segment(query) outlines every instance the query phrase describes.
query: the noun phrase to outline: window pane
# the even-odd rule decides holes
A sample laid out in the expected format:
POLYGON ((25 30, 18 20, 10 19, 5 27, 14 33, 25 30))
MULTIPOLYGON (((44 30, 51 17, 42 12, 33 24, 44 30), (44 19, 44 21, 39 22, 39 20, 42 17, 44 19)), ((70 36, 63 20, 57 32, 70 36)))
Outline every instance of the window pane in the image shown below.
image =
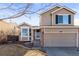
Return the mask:
POLYGON ((63 15, 63 24, 68 24, 68 15, 63 15))
POLYGON ((22 29, 22 36, 28 36, 28 29, 22 29))
POLYGON ((58 15, 58 24, 62 24, 63 22, 63 16, 62 15, 58 15))

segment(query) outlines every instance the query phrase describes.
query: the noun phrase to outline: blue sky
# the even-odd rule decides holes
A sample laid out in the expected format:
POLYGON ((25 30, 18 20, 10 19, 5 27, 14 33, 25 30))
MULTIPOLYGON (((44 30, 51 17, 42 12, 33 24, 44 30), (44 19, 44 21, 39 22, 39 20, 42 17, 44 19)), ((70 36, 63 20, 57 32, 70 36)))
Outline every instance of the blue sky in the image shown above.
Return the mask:
MULTIPOLYGON (((12 21, 11 22, 19 24, 23 22, 25 22, 34 26, 38 26, 39 24, 40 19, 39 21, 39 15, 37 14, 32 14, 30 15, 22 16, 18 18, 12 19, 8 19, 6 21, 10 22, 10 20, 12 21), (27 16, 27 17, 26 18, 26 16, 27 16), (31 17, 30 18, 30 16, 31 16, 31 17)), ((77 12, 75 16, 75 24, 78 25, 79 25, 78 23, 79 21, 79 3, 60 3, 60 5, 63 5, 68 7, 77 12)), ((9 9, 3 9, 5 10, 0 10, 0 18, 7 17, 11 15, 16 14, 16 12, 19 10, 14 11, 9 9)), ((30 10, 32 11, 39 10, 37 9, 44 7, 40 5, 42 4, 36 3, 38 4, 32 4, 34 5, 30 7, 30 10)), ((10 8, 12 8, 17 9, 25 6, 25 4, 21 3, 17 3, 15 4, 10 8)), ((8 3, 6 4, 0 4, 0 9, 3 8, 8 7, 6 6, 10 5, 10 2, 8 5, 8 3)), ((54 7, 52 6, 56 4, 54 2, 52 5, 43 9, 44 10, 48 9, 48 8, 52 7, 54 7)), ((44 4, 43 3, 43 5, 44 5, 44 4)))

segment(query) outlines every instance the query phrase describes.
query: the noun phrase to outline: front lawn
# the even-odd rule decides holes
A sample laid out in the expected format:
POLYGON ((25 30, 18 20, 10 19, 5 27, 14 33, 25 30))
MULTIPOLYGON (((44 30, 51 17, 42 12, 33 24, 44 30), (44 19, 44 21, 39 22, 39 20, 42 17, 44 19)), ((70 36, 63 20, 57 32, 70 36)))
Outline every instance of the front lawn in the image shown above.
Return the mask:
POLYGON ((38 49, 28 49, 24 48, 17 44, 3 44, 5 45, 0 45, 0 56, 43 56, 48 55, 46 53, 38 49))

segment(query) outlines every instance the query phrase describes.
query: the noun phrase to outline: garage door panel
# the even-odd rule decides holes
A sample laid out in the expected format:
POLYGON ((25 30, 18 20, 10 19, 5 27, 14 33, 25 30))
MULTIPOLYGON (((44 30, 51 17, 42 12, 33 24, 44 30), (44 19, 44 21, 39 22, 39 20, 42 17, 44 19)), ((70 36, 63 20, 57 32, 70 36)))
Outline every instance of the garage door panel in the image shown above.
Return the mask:
POLYGON ((75 47, 76 45, 76 33, 45 33, 44 38, 44 46, 47 47, 75 47))

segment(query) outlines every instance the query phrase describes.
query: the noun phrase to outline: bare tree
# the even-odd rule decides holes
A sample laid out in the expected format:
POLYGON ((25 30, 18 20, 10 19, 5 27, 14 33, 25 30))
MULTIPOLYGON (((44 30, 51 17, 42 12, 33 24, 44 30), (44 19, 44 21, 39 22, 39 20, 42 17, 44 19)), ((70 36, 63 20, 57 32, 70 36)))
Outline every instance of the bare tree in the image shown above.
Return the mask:
POLYGON ((43 10, 44 8, 46 8, 52 5, 52 4, 49 3, 49 4, 40 4, 41 5, 41 8, 38 9, 37 10, 33 10, 33 11, 29 10, 34 7, 34 4, 31 3, 27 3, 25 4, 26 5, 20 8, 16 9, 11 8, 15 4, 12 3, 6 7, 7 7, 3 8, 0 9, 0 10, 9 9, 13 11, 15 11, 18 10, 16 13, 16 14, 13 14, 14 15, 8 16, 8 17, 0 18, 0 20, 5 20, 5 19, 14 19, 14 18, 17 18, 22 16, 26 16, 27 17, 28 14, 38 14, 39 11, 43 10), (19 11, 19 10, 21 10, 19 11), (33 7, 32 7, 33 6, 33 7))

